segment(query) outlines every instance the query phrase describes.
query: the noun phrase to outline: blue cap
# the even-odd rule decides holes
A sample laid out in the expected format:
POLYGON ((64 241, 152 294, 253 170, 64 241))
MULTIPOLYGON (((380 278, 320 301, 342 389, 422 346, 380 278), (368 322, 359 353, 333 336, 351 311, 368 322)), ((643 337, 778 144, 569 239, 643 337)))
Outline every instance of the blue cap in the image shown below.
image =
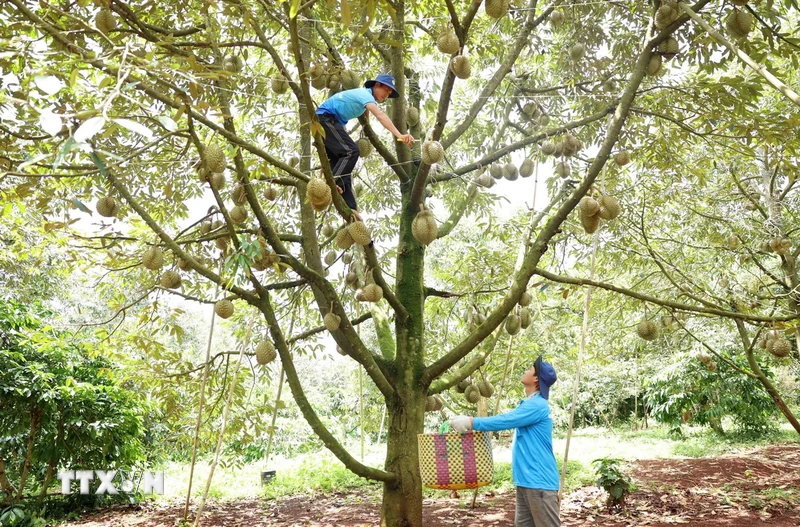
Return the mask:
POLYGON ((549 399, 549 392, 550 388, 557 380, 556 372, 551 364, 542 360, 541 354, 536 360, 534 364, 534 369, 539 381, 539 391, 544 399, 549 399))
POLYGON ((400 96, 394 84, 394 77, 389 74, 380 74, 373 80, 369 80, 364 83, 364 88, 372 88, 376 82, 383 84, 391 88, 392 92, 389 96, 389 98, 397 98, 400 96))

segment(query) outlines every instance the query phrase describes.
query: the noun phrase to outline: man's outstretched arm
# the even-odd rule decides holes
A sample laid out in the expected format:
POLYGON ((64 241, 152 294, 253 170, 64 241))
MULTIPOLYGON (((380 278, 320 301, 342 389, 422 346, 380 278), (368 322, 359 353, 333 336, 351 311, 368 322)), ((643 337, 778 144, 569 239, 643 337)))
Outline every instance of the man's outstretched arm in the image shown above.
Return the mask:
POLYGON ((379 108, 376 104, 371 103, 366 105, 366 109, 375 116, 378 121, 397 138, 407 145, 411 145, 416 141, 411 134, 401 134, 388 115, 379 108))

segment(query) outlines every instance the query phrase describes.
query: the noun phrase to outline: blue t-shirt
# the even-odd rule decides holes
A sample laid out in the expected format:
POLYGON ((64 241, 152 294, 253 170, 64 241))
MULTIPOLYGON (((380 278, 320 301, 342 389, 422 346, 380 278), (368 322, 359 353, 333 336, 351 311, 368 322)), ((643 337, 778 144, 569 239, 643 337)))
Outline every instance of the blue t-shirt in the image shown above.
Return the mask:
POLYGON ((346 90, 335 94, 319 106, 316 112, 317 116, 325 114, 334 115, 344 127, 349 120, 361 116, 366 110, 366 105, 370 103, 377 104, 371 89, 365 88, 358 88, 356 89, 346 90))
POLYGON ((516 429, 512 449, 512 473, 515 486, 533 489, 558 491, 559 487, 559 475, 552 446, 552 420, 548 403, 537 391, 522 401, 517 408, 505 414, 483 418, 473 417, 473 428, 478 431, 494 431, 516 429))

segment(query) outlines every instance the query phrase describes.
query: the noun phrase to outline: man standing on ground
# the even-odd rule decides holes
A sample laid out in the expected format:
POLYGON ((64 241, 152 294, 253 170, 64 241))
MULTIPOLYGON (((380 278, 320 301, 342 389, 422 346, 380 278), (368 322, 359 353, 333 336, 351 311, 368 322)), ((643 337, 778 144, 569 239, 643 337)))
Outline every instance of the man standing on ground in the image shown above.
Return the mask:
POLYGON ((335 94, 320 105, 316 112, 318 118, 325 131, 324 143, 335 181, 346 203, 354 212, 356 218, 360 219, 352 186, 352 172, 359 158, 359 151, 356 144, 344 128, 349 120, 359 117, 367 111, 373 114, 379 122, 399 140, 410 146, 416 141, 410 134, 401 134, 388 116, 376 105, 390 98, 398 98, 399 94, 395 88, 393 75, 379 74, 375 80, 369 80, 364 83, 364 87, 343 91, 335 94))
POLYGON ((554 368, 539 356, 532 367, 525 372, 521 379, 527 397, 513 410, 505 414, 484 418, 464 416, 459 416, 450 420, 451 427, 458 432, 465 432, 472 429, 479 431, 493 431, 516 429, 512 450, 512 471, 516 492, 515 527, 560 527, 558 491, 559 487, 559 475, 552 447, 552 422, 548 400, 550 387, 556 382, 557 378, 554 368))

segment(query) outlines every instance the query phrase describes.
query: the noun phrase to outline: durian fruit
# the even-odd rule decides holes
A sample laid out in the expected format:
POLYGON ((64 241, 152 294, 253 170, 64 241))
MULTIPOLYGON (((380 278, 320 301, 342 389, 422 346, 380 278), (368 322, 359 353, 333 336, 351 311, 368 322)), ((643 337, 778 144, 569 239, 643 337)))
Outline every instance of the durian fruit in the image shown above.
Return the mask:
POLYGON ((704 365, 707 370, 712 372, 716 371, 717 367, 716 363, 711 356, 705 353, 700 353, 697 357, 700 362, 704 365))
POLYGON ((521 322, 519 316, 515 314, 510 314, 506 319, 505 324, 505 328, 508 334, 513 336, 519 333, 521 326, 521 322))
POLYGON ((230 216, 232 221, 236 224, 240 224, 246 221, 248 214, 246 207, 239 205, 235 205, 230 211, 230 216))
POLYGON ((282 94, 289 90, 289 85, 288 81, 281 73, 277 73, 276 76, 271 79, 271 88, 273 92, 277 94, 282 94))
POLYGON ((460 393, 464 393, 466 390, 471 384, 471 383, 468 378, 463 380, 459 382, 458 382, 456 386, 456 390, 460 393))
POLYGON ((181 283, 181 279, 180 274, 176 272, 171 270, 166 270, 162 275, 160 279, 160 283, 161 287, 169 289, 175 289, 180 287, 181 283))
POLYGON ((344 253, 342 256, 342 262, 345 264, 350 264, 352 260, 352 255, 349 253, 344 253))
POLYGON ((530 325, 532 321, 530 310, 527 308, 523 308, 519 310, 520 324, 521 329, 527 329, 530 325))
POLYGON ((753 28, 753 17, 750 13, 736 9, 734 9, 729 15, 726 20, 726 27, 731 36, 736 39, 745 39, 753 28))
POLYGON ((528 118, 536 120, 542 114, 537 103, 533 102, 528 102, 523 105, 522 110, 523 114, 525 114, 528 118))
POLYGON ((590 196, 585 196, 579 201, 579 206, 581 215, 592 216, 596 215, 600 210, 600 203, 596 200, 590 196))
POLYGON ((498 163, 492 163, 489 168, 489 172, 492 178, 498 180, 503 177, 503 166, 498 163))
POLYGON ((562 154, 568 157, 576 154, 582 149, 582 144, 580 140, 575 136, 570 133, 566 133, 562 141, 562 154))
POLYGON ((493 18, 498 19, 506 15, 509 9, 510 0, 485 0, 485 10, 487 15, 493 18))
POLYGON ((414 238, 422 244, 427 246, 436 239, 438 227, 432 212, 429 210, 421 210, 415 217, 412 222, 412 234, 414 238))
POLYGON ((307 72, 312 86, 316 89, 321 89, 326 87, 327 83, 327 78, 325 74, 325 67, 318 63, 316 63, 310 67, 307 72))
POLYGON ((163 265, 164 260, 162 250, 158 247, 149 247, 144 253, 142 257, 142 263, 145 268, 152 270, 156 270, 160 269, 163 265))
POLYGON ((433 396, 426 396, 425 412, 431 412, 436 411, 437 399, 433 396))
POLYGON ((415 107, 408 106, 406 113, 406 118, 408 126, 411 127, 415 126, 419 123, 420 117, 419 110, 415 107))
POLYGON ((336 235, 334 242, 337 247, 343 250, 347 250, 353 245, 354 241, 350 233, 348 228, 344 227, 336 235))
POLYGON ((331 250, 325 254, 324 261, 324 263, 329 266, 333 264, 336 260, 337 255, 335 251, 331 250))
POLYGON ((617 166, 624 166, 630 163, 631 159, 630 158, 630 154, 626 150, 622 150, 614 156, 614 161, 617 166))
POLYGON ((654 76, 661 71, 662 63, 662 59, 661 55, 657 54, 653 54, 650 59, 646 68, 646 74, 650 76, 654 76))
POLYGON ((322 236, 328 238, 334 235, 336 231, 334 226, 331 224, 325 224, 322 228, 321 232, 322 236))
POLYGON ((557 28, 563 25, 565 21, 565 17, 564 12, 560 9, 556 9, 551 12, 549 19, 550 26, 554 28, 557 28))
POLYGON ((741 244, 741 242, 739 238, 735 235, 732 234, 727 237, 727 245, 728 249, 732 250, 736 250, 740 248, 741 244))
POLYGON ((246 191, 242 184, 237 184, 234 188, 231 193, 231 198, 234 204, 240 204, 244 203, 247 199, 246 191))
POLYGON ((216 247, 223 251, 225 251, 229 248, 230 238, 227 236, 220 236, 214 239, 216 247))
POLYGON ((323 210, 329 206, 332 200, 331 190, 324 179, 317 177, 312 177, 308 182, 306 195, 314 210, 319 211, 323 210))
POLYGON ((599 227, 601 219, 599 215, 594 215, 590 216, 585 214, 582 211, 579 216, 580 222, 586 234, 592 234, 597 231, 599 227))
POLYGON ((430 165, 438 163, 442 161, 444 157, 444 149, 439 141, 426 141, 422 147, 422 159, 423 163, 430 165))
POLYGON ((464 393, 466 399, 470 404, 475 404, 479 402, 481 396, 479 388, 476 385, 472 384, 467 387, 464 393))
POLYGON ((608 220, 614 220, 621 213, 621 208, 617 200, 613 197, 607 194, 600 197, 598 201, 600 207, 598 211, 598 216, 603 219, 608 220))
POLYGON ((359 87, 361 83, 358 74, 357 74, 351 70, 343 70, 340 76, 342 88, 345 90, 354 89, 359 87))
POLYGON ((102 8, 96 16, 95 21, 95 27, 100 31, 105 34, 107 34, 112 31, 116 28, 116 19, 111 10, 107 8, 102 8))
POLYGON ((96 204, 96 209, 99 214, 104 217, 114 217, 119 210, 120 206, 114 198, 108 196, 99 199, 96 204))
POLYGON ((276 359, 277 355, 274 345, 268 340, 263 340, 256 346, 255 351, 257 363, 261 365, 265 365, 268 364, 276 359))
POLYGON ((224 173, 220 172, 215 172, 210 176, 209 182, 212 187, 218 191, 223 189, 226 183, 226 179, 224 173))
POLYGON ((372 143, 365 137, 361 137, 357 142, 357 148, 358 146, 360 156, 364 158, 369 157, 372 153, 374 149, 372 143))
POLYGON ((333 73, 328 76, 328 80, 327 85, 328 88, 332 94, 336 93, 341 90, 341 76, 335 73, 333 73))
POLYGON ((208 234, 211 230, 212 226, 211 222, 207 221, 203 221, 200 225, 199 227, 199 231, 200 235, 204 235, 208 234))
POLYGON ((664 1, 656 12, 654 19, 654 24, 657 29, 663 29, 669 25, 677 19, 679 15, 677 4, 677 2, 670 2, 664 1))
POLYGON ((569 55, 573 61, 578 61, 585 56, 585 45, 579 42, 572 45, 569 49, 569 55))
POLYGON ((759 250, 762 252, 769 253, 773 252, 770 241, 766 240, 767 241, 762 241, 759 246, 759 250))
POLYGON ((451 28, 442 32, 438 37, 436 43, 438 49, 441 52, 448 55, 452 55, 458 52, 460 48, 460 43, 456 34, 451 28))
POLYGON ((234 311, 234 305, 230 300, 226 299, 221 299, 216 302, 214 309, 216 314, 221 318, 226 319, 233 315, 234 311))
POLYGON ((460 55, 453 57, 450 63, 450 68, 453 73, 457 77, 461 79, 466 79, 470 77, 471 73, 471 67, 469 61, 467 57, 463 55, 460 55))
POLYGON ((210 173, 223 173, 226 167, 226 158, 223 149, 218 145, 213 143, 206 146, 203 155, 205 166, 210 173))
POLYGON ((543 155, 555 155, 556 151, 556 146, 553 142, 549 141, 545 141, 541 146, 541 151, 543 155))
POLYGON ((783 358, 787 357, 791 353, 792 347, 790 342, 785 339, 781 338, 773 341, 773 345, 769 349, 771 354, 778 358, 783 358))
POLYGON ((264 189, 263 194, 264 198, 268 200, 269 201, 273 201, 277 199, 278 195, 278 193, 274 186, 269 185, 264 189))
POLYGON ((479 176, 476 180, 477 185, 486 188, 490 188, 495 185, 495 181, 489 172, 485 172, 479 176))
POLYGON ((526 178, 529 177, 533 174, 535 166, 533 160, 526 158, 521 165, 519 169, 519 173, 522 178, 526 178))
POLYGON ((769 245, 772 251, 777 254, 784 255, 788 253, 792 245, 791 239, 785 238, 774 238, 769 241, 769 245))
POLYGON ((177 259, 177 265, 180 270, 184 270, 185 271, 190 269, 190 266, 189 261, 182 258, 177 259))
POLYGON ((509 181, 513 181, 517 179, 519 174, 517 166, 510 162, 503 166, 503 177, 509 181))
POLYGON ((648 320, 642 320, 637 326, 637 333, 639 337, 647 341, 651 341, 657 338, 659 334, 659 329, 655 322, 648 320))
POLYGON ((370 232, 363 221, 355 221, 348 226, 348 230, 353 242, 359 245, 364 246, 368 245, 372 241, 370 232))
POLYGON ((375 303, 379 301, 383 298, 383 290, 376 284, 372 283, 366 285, 362 290, 365 301, 375 303))
POLYGON ((670 36, 659 44, 658 50, 665 60, 670 60, 678 54, 679 50, 679 46, 678 42, 674 37, 670 36))
POLYGON ((348 285, 354 286, 354 287, 358 285, 358 277, 356 273, 352 271, 349 271, 345 276, 345 280, 348 285))
POLYGON ((568 163, 562 161, 557 164, 555 168, 555 173, 561 178, 568 178, 571 172, 570 167, 568 163))
POLYGON ((326 328, 331 332, 338 330, 340 326, 341 318, 337 315, 329 311, 324 317, 323 321, 326 328))
POLYGON ((533 298, 531 293, 527 291, 524 291, 520 297, 519 301, 519 305, 525 307, 525 306, 529 306, 531 303, 533 298))
POLYGON ((226 55, 223 60, 223 69, 229 72, 236 73, 240 72, 244 66, 244 62, 242 58, 237 55, 226 55))
POLYGON ((546 114, 542 114, 538 117, 537 121, 539 125, 543 127, 549 125, 550 121, 550 116, 546 114))
POLYGON ((479 392, 481 396, 487 398, 492 396, 494 392, 494 387, 490 382, 486 381, 480 381, 477 385, 479 392))

